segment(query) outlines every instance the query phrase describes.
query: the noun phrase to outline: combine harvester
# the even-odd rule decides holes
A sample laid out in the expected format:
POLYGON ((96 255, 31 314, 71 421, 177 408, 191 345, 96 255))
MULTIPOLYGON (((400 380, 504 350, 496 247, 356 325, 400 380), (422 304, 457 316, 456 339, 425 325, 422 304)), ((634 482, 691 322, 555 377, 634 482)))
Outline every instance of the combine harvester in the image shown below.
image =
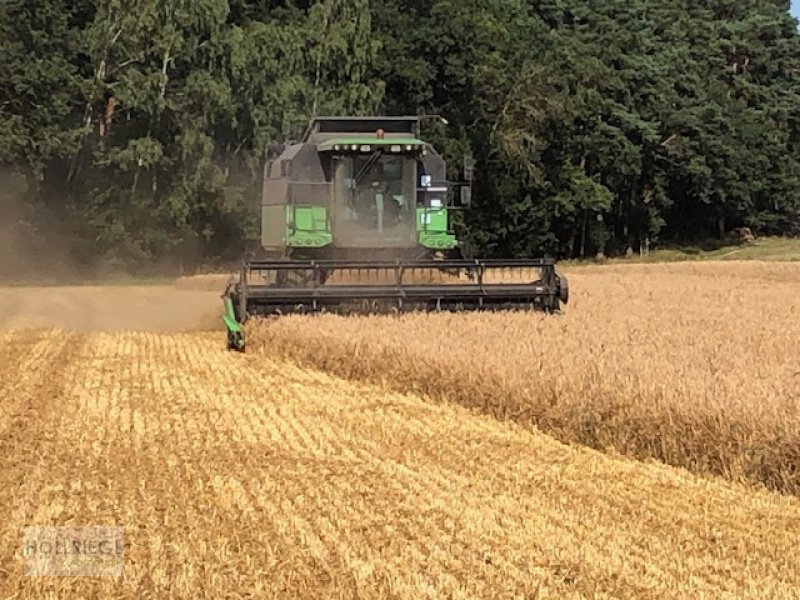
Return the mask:
POLYGON ((450 227, 450 211, 470 207, 472 193, 473 161, 464 159, 464 182, 447 182, 445 162, 432 146, 420 139, 420 117, 330 117, 313 119, 302 140, 274 151, 265 165, 262 200, 262 257, 243 265, 238 281, 230 282, 223 296, 229 348, 242 351, 246 345, 242 326, 249 317, 328 311, 338 313, 449 310, 531 309, 555 312, 568 300, 568 280, 557 272, 555 259, 480 260, 464 258, 459 243, 450 227))

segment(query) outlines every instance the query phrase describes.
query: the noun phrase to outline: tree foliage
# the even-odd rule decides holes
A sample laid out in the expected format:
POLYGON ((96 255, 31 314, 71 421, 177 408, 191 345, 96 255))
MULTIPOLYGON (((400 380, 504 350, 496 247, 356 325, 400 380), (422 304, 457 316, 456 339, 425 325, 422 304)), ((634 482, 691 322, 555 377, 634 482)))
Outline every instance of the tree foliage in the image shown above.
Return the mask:
POLYGON ((76 261, 134 268, 175 257, 186 271, 205 261, 240 257, 257 237, 258 192, 264 151, 269 144, 298 136, 314 114, 442 114, 451 122, 448 128, 426 120, 424 133, 456 166, 466 153, 479 160, 475 207, 457 222, 462 234, 483 253, 502 255, 554 254, 576 256, 622 252, 667 240, 717 236, 738 225, 775 235, 800 231, 800 37, 786 1, 704 0, 663 3, 652 0, 384 0, 270 0, 5 0, 0 6, 0 165, 22 195, 23 210, 3 207, 35 235, 37 218, 57 224, 73 240, 67 250, 76 261))

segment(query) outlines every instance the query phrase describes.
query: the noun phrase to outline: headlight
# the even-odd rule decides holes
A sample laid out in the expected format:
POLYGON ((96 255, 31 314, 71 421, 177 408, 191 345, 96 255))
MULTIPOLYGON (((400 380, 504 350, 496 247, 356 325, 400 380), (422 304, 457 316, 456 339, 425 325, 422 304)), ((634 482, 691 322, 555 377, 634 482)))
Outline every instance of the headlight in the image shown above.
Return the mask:
POLYGON ((357 151, 359 150, 359 146, 357 145, 352 145, 351 148, 352 151, 357 151))
POLYGON ((407 152, 411 152, 414 148, 414 146, 412 145, 406 145, 406 148, 405 148, 407 152))
POLYGON ((338 152, 339 151, 341 150, 341 146, 337 144, 338 145, 334 145, 334 150, 338 152))
POLYGON ((391 149, 391 152, 396 153, 402 152, 402 147, 399 145, 392 145, 390 149, 391 149))
POLYGON ((360 148, 361 152, 370 152, 371 150, 371 146, 367 145, 362 145, 360 148))

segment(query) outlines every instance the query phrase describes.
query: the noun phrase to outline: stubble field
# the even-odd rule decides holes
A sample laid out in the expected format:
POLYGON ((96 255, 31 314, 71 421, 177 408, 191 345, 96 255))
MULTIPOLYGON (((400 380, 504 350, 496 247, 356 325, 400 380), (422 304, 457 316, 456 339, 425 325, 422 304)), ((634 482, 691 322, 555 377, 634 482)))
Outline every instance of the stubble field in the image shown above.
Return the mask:
POLYGON ((0 597, 328 597, 343 598, 796 597, 800 584, 800 500, 651 461, 629 460, 617 452, 647 455, 639 441, 654 433, 652 448, 684 449, 695 472, 705 470, 699 458, 713 446, 726 448, 729 479, 753 479, 745 467, 757 453, 733 460, 736 448, 761 448, 773 429, 779 435, 757 464, 772 464, 791 483, 789 457, 796 451, 797 349, 797 266, 766 265, 660 265, 577 270, 571 274, 576 297, 566 317, 545 319, 536 315, 413 315, 402 318, 291 318, 250 329, 253 347, 245 356, 226 352, 221 332, 109 331, 20 328, 17 321, 0 332, 0 554, 0 597), (120 525, 126 530, 125 575, 120 579, 23 577, 22 527, 34 525, 120 525), (560 442, 534 427, 606 448, 608 453, 560 442), (703 430, 713 442, 695 446, 703 430))

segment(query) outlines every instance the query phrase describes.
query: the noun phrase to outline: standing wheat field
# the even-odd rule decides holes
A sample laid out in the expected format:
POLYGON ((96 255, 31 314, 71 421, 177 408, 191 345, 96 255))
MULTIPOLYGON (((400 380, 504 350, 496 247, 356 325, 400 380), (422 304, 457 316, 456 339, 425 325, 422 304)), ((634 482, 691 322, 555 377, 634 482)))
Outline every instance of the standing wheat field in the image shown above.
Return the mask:
POLYGON ((291 317, 252 326, 250 343, 266 355, 291 359, 353 379, 364 379, 466 406, 478 412, 536 427, 561 439, 640 458, 653 458, 700 473, 760 484, 793 494, 800 492, 800 263, 734 262, 610 266, 574 269, 570 274, 574 297, 563 318, 521 313, 419 314, 397 317, 291 317))

